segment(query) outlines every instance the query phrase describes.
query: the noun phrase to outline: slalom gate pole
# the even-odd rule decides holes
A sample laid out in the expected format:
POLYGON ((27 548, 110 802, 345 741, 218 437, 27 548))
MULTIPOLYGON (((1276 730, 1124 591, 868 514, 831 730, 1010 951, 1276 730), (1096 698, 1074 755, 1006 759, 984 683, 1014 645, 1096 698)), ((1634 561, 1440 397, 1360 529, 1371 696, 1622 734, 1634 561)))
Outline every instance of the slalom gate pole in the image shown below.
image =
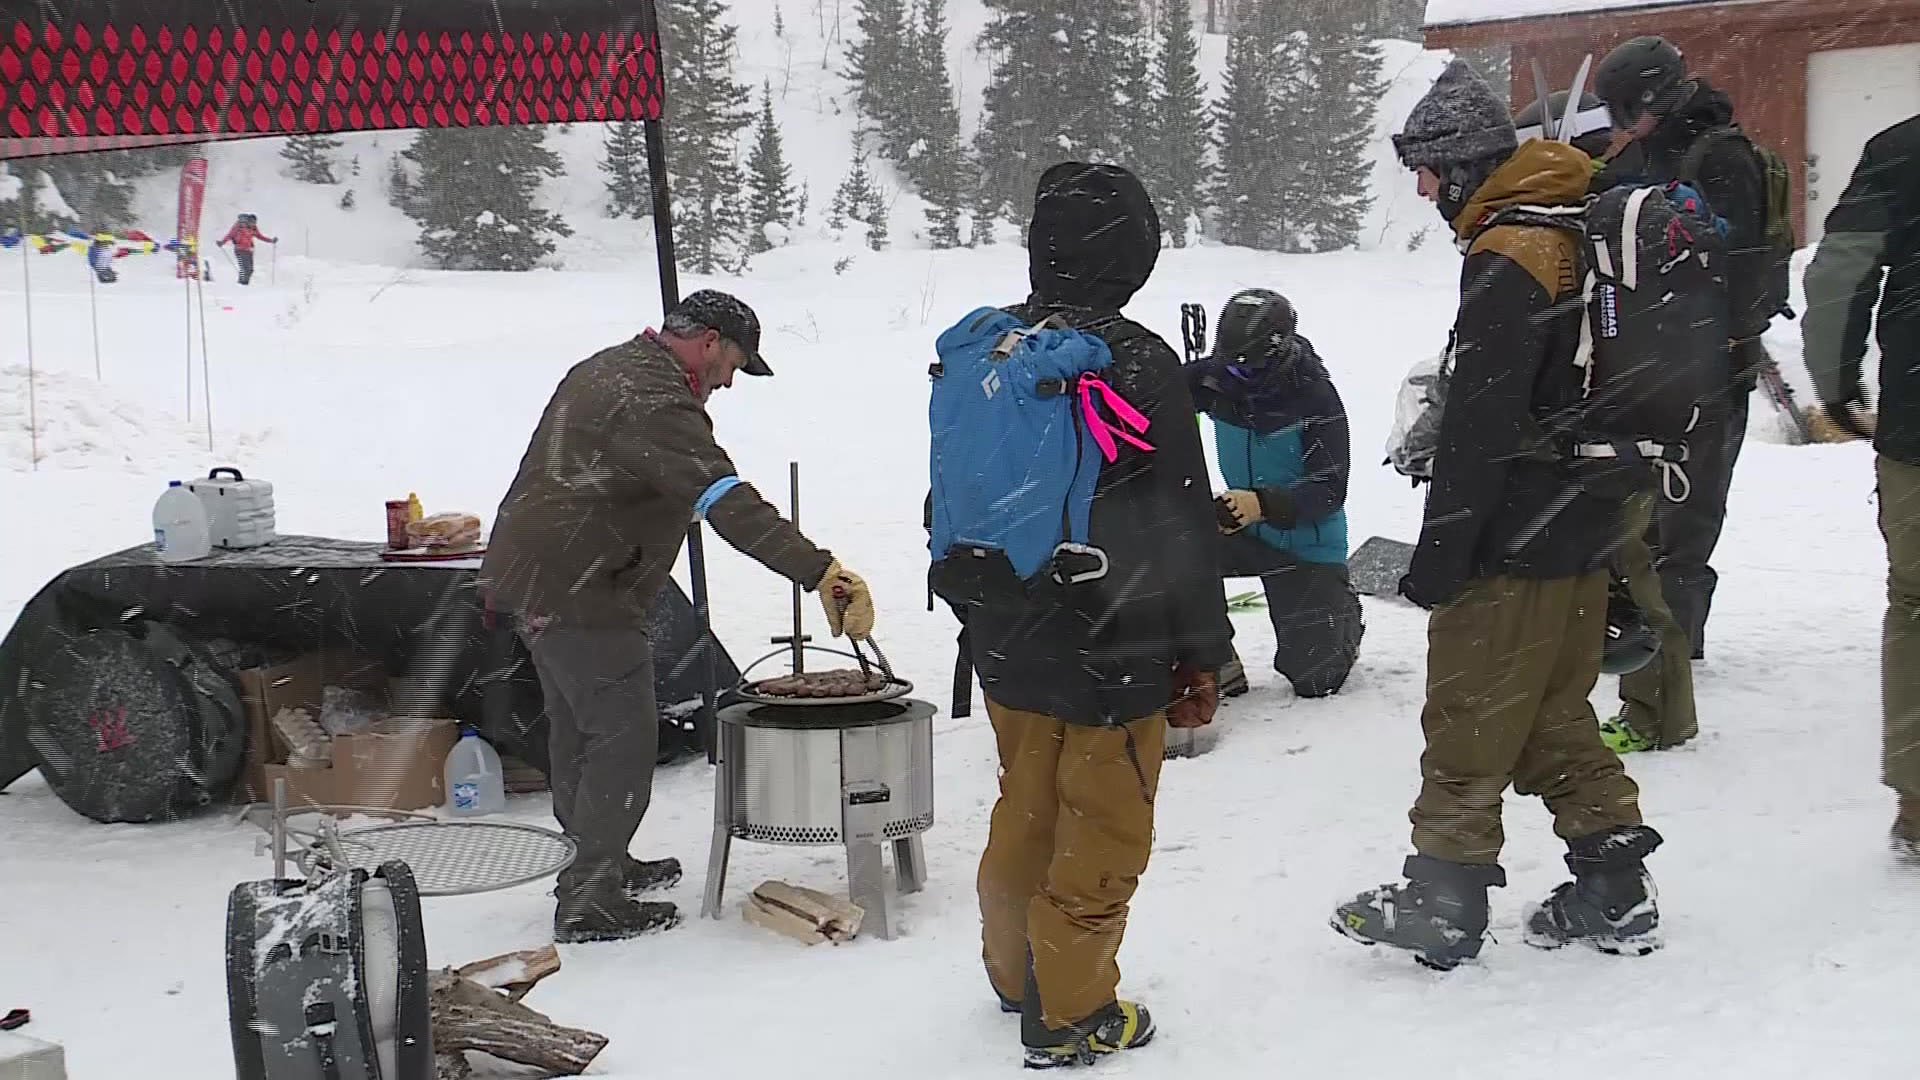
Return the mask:
POLYGON ((87 261, 87 274, 89 282, 93 345, 97 381, 102 380, 102 372, 99 329, 98 324, 98 302, 97 295, 98 275, 91 263, 90 254, 87 261))
POLYGON ((20 201, 20 244, 23 260, 23 297, 25 302, 27 355, 30 450, 30 463, 33 470, 37 472, 38 458, 37 435, 37 402, 35 353, 33 338, 30 274, 31 257, 27 240, 27 211, 28 199, 23 195, 20 201))
POLYGON ((186 330, 186 382, 187 420, 192 421, 192 398, 193 308, 192 299, 193 281, 198 279, 200 272, 200 265, 196 250, 193 260, 194 273, 189 277, 182 278, 185 302, 186 330))
POLYGON ((204 285, 199 283, 196 277, 196 288, 201 336, 202 385, 209 453, 214 450, 213 422, 211 412, 209 352, 208 345, 204 298, 204 285))

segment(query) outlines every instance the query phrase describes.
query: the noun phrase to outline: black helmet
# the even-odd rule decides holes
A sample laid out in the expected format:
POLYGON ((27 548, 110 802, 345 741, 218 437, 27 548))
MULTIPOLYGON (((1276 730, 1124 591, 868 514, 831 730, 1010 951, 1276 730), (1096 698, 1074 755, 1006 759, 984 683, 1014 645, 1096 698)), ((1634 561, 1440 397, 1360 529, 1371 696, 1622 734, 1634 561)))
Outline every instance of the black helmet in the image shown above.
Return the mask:
POLYGON ((1284 347, 1296 333, 1298 317, 1288 299, 1275 291, 1255 288, 1236 293, 1223 307, 1216 325, 1214 349, 1215 358, 1230 360, 1269 355, 1269 350, 1284 347))
POLYGON ((1595 88, 1599 96, 1620 120, 1631 123, 1647 112, 1663 113, 1671 90, 1687 76, 1683 53, 1664 37, 1643 35, 1617 46, 1601 63, 1595 78, 1595 88))
POLYGON ((1611 675, 1627 675, 1640 671, 1653 661, 1660 649, 1659 639, 1623 587, 1616 582, 1609 595, 1606 631, 1601 667, 1603 673, 1611 675))

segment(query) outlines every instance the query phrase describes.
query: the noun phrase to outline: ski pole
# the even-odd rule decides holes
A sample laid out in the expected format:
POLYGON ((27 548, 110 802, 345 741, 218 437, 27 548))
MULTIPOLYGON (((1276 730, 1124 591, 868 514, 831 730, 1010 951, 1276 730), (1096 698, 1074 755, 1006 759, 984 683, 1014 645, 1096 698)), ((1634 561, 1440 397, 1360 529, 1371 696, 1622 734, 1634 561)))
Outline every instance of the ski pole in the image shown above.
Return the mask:
POLYGON ((1186 363, 1194 363, 1204 354, 1206 343, 1206 310, 1202 304, 1188 303, 1181 306, 1184 351, 1186 363))

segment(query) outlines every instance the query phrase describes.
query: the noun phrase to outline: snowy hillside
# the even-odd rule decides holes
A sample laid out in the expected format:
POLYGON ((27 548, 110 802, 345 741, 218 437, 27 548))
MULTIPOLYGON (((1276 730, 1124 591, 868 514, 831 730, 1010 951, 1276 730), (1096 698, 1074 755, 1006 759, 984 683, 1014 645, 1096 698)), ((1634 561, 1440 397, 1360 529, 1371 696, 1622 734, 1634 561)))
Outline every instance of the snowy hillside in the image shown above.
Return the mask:
MULTIPOLYGON (((304 185, 288 178, 278 139, 213 145, 208 152, 210 167, 202 229, 216 238, 239 212, 256 212, 265 231, 282 239, 280 255, 401 267, 419 262, 414 242, 418 227, 389 203, 385 189, 389 160, 411 142, 411 132, 348 134, 333 156, 341 186, 304 185), (337 204, 347 189, 354 191, 354 209, 344 210, 337 204), (356 157, 360 173, 349 175, 356 157)), ((810 212, 796 239, 825 238, 824 209, 851 164, 856 119, 844 71, 847 40, 855 31, 852 4, 802 6, 791 0, 731 0, 732 19, 739 27, 735 78, 753 88, 757 108, 762 85, 770 85, 795 185, 808 189, 810 212), (783 11, 785 37, 774 34, 774 9, 783 11)), ((650 222, 606 218, 601 158, 605 131, 595 124, 550 127, 548 144, 563 160, 567 175, 546 183, 545 203, 571 223, 577 235, 560 241, 556 257, 568 269, 616 268, 653 247, 650 222)), ((1444 64, 1444 57, 1403 41, 1384 41, 1384 73, 1392 81, 1376 117, 1374 207, 1362 232, 1362 247, 1395 248, 1427 224, 1407 176, 1394 161, 1388 136, 1444 64)), ((948 50, 963 125, 969 138, 979 118, 987 64, 972 46, 988 14, 979 0, 953 0, 948 50)), ((879 167, 892 206, 890 230, 897 247, 926 247, 924 205, 888 166, 879 167)), ((171 236, 175 210, 177 171, 143 180, 135 208, 149 232, 171 236)), ((1210 99, 1217 94, 1228 42, 1224 34, 1201 37, 1201 66, 1210 99)))

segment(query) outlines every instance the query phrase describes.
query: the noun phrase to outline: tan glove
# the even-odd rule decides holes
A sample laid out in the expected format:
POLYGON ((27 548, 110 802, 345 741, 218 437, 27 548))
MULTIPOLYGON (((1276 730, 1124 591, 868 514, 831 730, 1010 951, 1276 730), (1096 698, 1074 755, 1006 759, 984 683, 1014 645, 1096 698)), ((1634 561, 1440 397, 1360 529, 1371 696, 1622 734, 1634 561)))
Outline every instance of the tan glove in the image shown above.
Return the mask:
POLYGON ((1218 527, 1223 534, 1236 533, 1263 520, 1264 515, 1258 495, 1254 491, 1237 489, 1227 491, 1216 497, 1215 502, 1218 527))
POLYGON ((1175 697, 1167 710, 1167 722, 1170 727, 1181 729, 1204 727, 1212 721, 1218 707, 1218 685, 1216 673, 1181 667, 1175 671, 1175 697))
POLYGON ((875 609, 868 586, 861 577, 844 568, 839 561, 834 560, 816 586, 830 629, 835 637, 845 636, 857 642, 871 637, 875 621, 875 609))

